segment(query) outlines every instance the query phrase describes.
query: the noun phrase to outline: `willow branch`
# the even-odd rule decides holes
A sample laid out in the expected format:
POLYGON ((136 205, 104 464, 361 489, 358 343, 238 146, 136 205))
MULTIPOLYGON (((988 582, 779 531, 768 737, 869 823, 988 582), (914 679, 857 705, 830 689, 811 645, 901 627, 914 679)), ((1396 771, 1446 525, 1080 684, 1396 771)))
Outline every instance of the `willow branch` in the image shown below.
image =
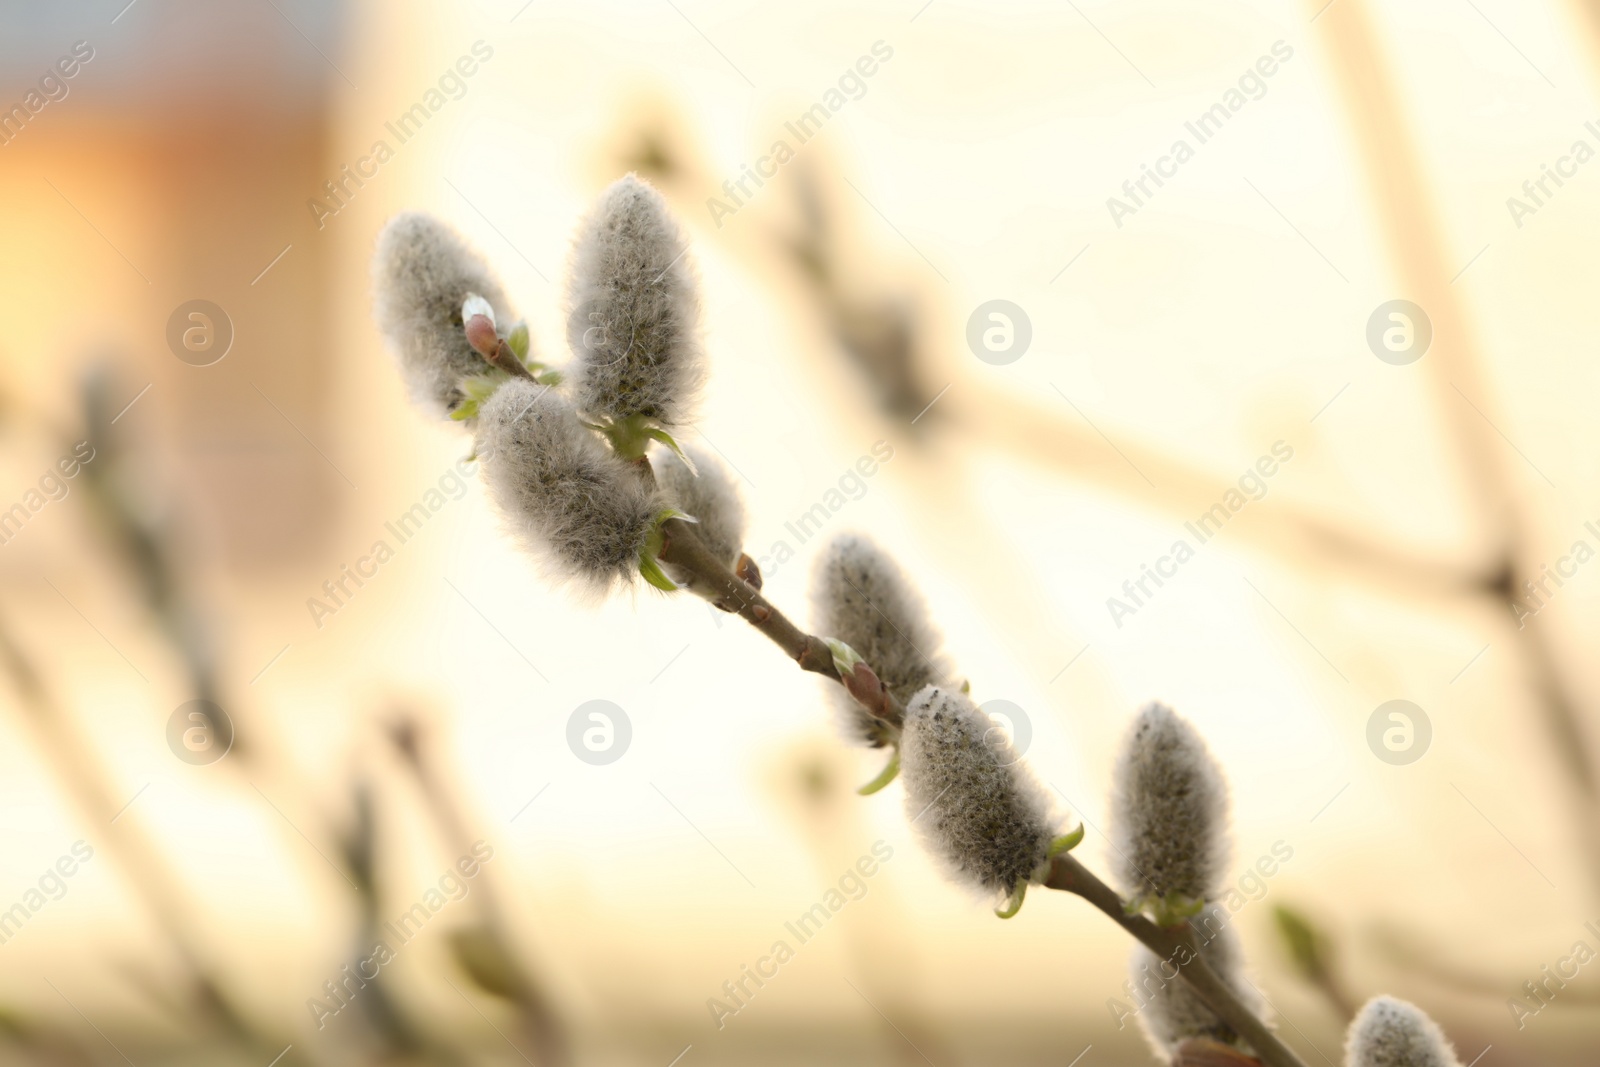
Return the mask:
POLYGON ((1171 928, 1160 927, 1142 915, 1128 915, 1118 894, 1069 853, 1054 857, 1045 886, 1076 894, 1094 906, 1163 960, 1175 963, 1179 974, 1210 1009, 1240 1036, 1269 1067, 1306 1067, 1301 1060, 1233 992, 1199 955, 1188 921, 1171 928))
MULTIPOLYGON (((1126 914, 1118 894, 1070 855, 1064 854, 1054 858, 1045 886, 1076 894, 1097 908, 1164 960, 1188 960, 1179 967, 1179 975, 1220 1018, 1251 1046, 1267 1067, 1305 1067, 1304 1063, 1249 1009, 1199 956, 1187 923, 1163 929, 1142 916, 1126 914)), ((658 558, 690 574, 692 590, 736 612, 781 648, 804 669, 844 682, 833 665, 831 650, 822 639, 804 632, 704 547, 691 524, 673 518, 662 525, 666 540, 658 558)), ((891 721, 897 728, 904 720, 904 707, 891 699, 891 721)))
MULTIPOLYGON (((695 576, 695 591, 738 615, 775 643, 804 670, 820 674, 842 682, 830 650, 824 641, 803 631, 767 600, 759 590, 741 578, 705 548, 690 523, 674 518, 663 523, 664 542, 659 559, 695 576)), ((897 721, 904 710, 896 706, 897 721)))

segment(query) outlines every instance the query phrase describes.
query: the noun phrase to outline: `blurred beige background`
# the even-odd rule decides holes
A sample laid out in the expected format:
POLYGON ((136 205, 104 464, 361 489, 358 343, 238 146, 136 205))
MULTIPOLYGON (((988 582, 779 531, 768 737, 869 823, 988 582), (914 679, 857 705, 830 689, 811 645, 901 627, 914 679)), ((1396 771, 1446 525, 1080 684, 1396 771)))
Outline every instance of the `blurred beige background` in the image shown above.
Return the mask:
POLYGON ((378 980, 420 1041, 396 1053, 345 1016, 318 1030, 305 1003, 349 958, 361 911, 341 850, 359 781, 373 790, 378 913, 398 916, 462 853, 382 728, 398 705, 417 709, 443 785, 493 855, 502 935, 539 977, 581 1062, 731 1062, 1148 1063, 1136 1028, 1112 1023, 1130 944, 1079 900, 1039 891, 1010 923, 942 881, 907 828, 899 789, 852 797, 879 766, 832 737, 821 691, 733 618, 646 590, 595 606, 551 590, 502 533, 475 479, 319 628, 306 606, 467 452, 467 437, 411 409, 371 321, 367 260, 383 220, 405 208, 444 216, 493 261, 547 356, 564 361, 563 265, 573 224, 603 184, 634 168, 661 184, 692 238, 713 373, 697 430, 742 476, 755 556, 786 540, 796 558, 768 570, 768 593, 803 620, 811 545, 786 530, 881 440, 894 454, 825 528, 868 530, 915 572, 977 697, 1015 702, 1032 728, 1028 760, 1091 827, 1084 855, 1103 871, 1108 769, 1126 719, 1143 701, 1165 700, 1196 722, 1231 775, 1239 874, 1281 841, 1294 853, 1236 920, 1288 1040, 1310 1063, 1338 1062, 1342 1019, 1287 962, 1272 907, 1293 904, 1325 926, 1355 998, 1386 990, 1424 1005, 1482 1065, 1591 1062, 1600 980, 1587 970, 1521 1030, 1506 1005, 1600 920, 1595 788, 1597 569, 1583 566, 1520 631, 1497 579, 1539 577, 1600 519, 1590 263, 1600 234, 1600 166, 1582 165, 1519 225, 1506 204, 1581 140, 1598 149, 1596 16, 1576 0, 1373 3, 837 3, 784 8, 738 2, 111 3, 7 7, 0 103, 9 107, 79 40, 95 55, 0 151, 4 509, 82 439, 78 381, 107 357, 118 486, 128 513, 158 532, 216 660, 215 698, 238 727, 240 749, 208 767, 177 760, 163 732, 174 709, 201 693, 83 478, 0 547, 1 619, 83 741, 67 746, 11 678, 0 691, 0 909, 81 839, 95 855, 0 951, 0 1007, 16 1062, 256 1062, 183 1006, 184 975, 209 973, 291 1063, 396 1058, 526 1059, 515 1003, 467 980, 446 935, 470 916, 451 904, 378 980), (719 1031, 705 1005, 879 839, 894 851, 868 890, 719 1031), (1280 440, 1294 456, 1154 597, 1117 623, 1108 604, 1280 440), (893 52, 812 139, 720 225, 706 205, 880 41, 893 52), (1279 41, 1293 55, 1120 226, 1107 207, 1279 41), (180 361, 165 340, 173 310, 199 298, 221 306, 235 333, 226 357, 204 368, 180 361), (1396 367, 1367 347, 1368 318, 1393 298, 1420 303, 1436 332, 1422 360, 1396 367), (634 733, 620 760, 591 767, 567 748, 568 716, 593 698, 621 705, 634 733), (1421 760, 1392 766, 1368 748, 1368 717, 1395 698, 1423 708, 1433 736, 1421 760), (968 317, 995 298, 1024 310, 1033 339, 1015 363, 983 362, 967 345, 968 317), (492 54, 403 145, 387 130, 479 43, 492 54), (321 224, 308 203, 383 138, 395 152, 321 224), (894 326, 909 332, 909 378, 870 368, 894 326), (799 267, 808 240, 832 259, 828 287, 799 267), (161 910, 199 947, 198 969, 174 946, 161 910), (131 853, 168 870, 141 890, 131 853))

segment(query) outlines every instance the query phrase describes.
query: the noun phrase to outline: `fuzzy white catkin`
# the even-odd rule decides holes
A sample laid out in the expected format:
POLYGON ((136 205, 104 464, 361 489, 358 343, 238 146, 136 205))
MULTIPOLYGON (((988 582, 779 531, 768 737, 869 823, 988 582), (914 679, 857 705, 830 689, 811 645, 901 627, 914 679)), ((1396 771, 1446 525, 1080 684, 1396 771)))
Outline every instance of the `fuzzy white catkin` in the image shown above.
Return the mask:
MULTIPOLYGON (((923 599, 891 557, 865 536, 849 533, 838 535, 825 547, 814 568, 810 591, 818 634, 845 642, 863 657, 892 695, 903 705, 927 685, 948 683, 954 668, 941 649, 942 637, 931 621, 923 599)), ((870 743, 876 737, 877 721, 841 690, 831 694, 844 733, 856 743, 870 743)))
POLYGON ((940 858, 956 879, 988 894, 1009 895, 1020 881, 1028 881, 1046 860, 1056 832, 1050 797, 1019 759, 1004 731, 958 690, 928 686, 913 697, 906 709, 901 745, 901 777, 905 787, 907 814, 930 850, 940 858))
POLYGON ((658 192, 631 174, 610 185, 582 225, 573 250, 569 287, 569 339, 575 358, 574 387, 578 405, 586 414, 618 421, 637 415, 669 428, 685 422, 705 376, 704 357, 697 334, 698 304, 694 279, 685 253, 687 242, 658 192))
MULTIPOLYGON (((1218 1018, 1181 976, 1169 977, 1178 959, 1169 964, 1143 946, 1135 946, 1130 963, 1130 975, 1139 1008, 1137 1018, 1146 1037, 1164 1062, 1170 1060, 1178 1044, 1188 1038, 1203 1038, 1232 1043, 1237 1037, 1228 1025, 1218 1018)), ((1227 925, 1231 916, 1222 905, 1212 905, 1190 920, 1200 946, 1200 956, 1232 992, 1258 1018, 1266 1019, 1268 1007, 1246 977, 1243 949, 1232 926, 1227 925)))
POLYGON ((529 548, 546 561, 555 576, 576 581, 590 591, 604 593, 617 583, 629 583, 638 572, 638 557, 660 512, 668 505, 658 491, 649 488, 578 417, 565 399, 554 389, 521 379, 508 380, 481 406, 476 446, 492 496, 509 523, 529 548))
POLYGON ((1151 703, 1136 716, 1114 768, 1110 834, 1114 847, 1113 864, 1126 896, 1180 894, 1194 900, 1215 899, 1222 891, 1229 848, 1227 831, 1228 803, 1225 779, 1195 728, 1166 706, 1151 703))
MULTIPOLYGON (((742 498, 725 465, 702 449, 684 447, 698 472, 697 477, 671 449, 661 448, 652 455, 652 462, 663 491, 676 507, 697 520, 695 530, 702 542, 718 559, 731 568, 742 554, 746 525, 746 516, 742 498)), ((664 565, 668 575, 681 583, 688 579, 670 565, 664 565)))
POLYGON ((490 365, 468 344, 463 327, 462 306, 468 294, 476 294, 489 301, 499 322, 509 323, 514 315, 500 285, 482 258, 443 222, 423 213, 409 212, 393 217, 378 237, 373 264, 376 320, 395 352, 413 399, 441 418, 461 402, 460 379, 488 372, 490 365))
POLYGON ((1346 1041, 1347 1067, 1461 1067, 1453 1049, 1438 1027, 1421 1009, 1405 1001, 1380 995, 1365 1004, 1351 1024, 1346 1041))

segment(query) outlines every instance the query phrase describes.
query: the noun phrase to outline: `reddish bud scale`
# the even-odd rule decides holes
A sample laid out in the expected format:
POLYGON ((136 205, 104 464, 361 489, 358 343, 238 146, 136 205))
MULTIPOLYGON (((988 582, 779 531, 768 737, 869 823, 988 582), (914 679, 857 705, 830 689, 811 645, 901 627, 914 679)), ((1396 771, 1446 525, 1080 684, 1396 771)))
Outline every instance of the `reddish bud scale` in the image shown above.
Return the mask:
POLYGON ((856 701, 871 714, 880 719, 889 719, 891 715, 887 691, 869 665, 864 662, 857 662, 851 672, 842 677, 845 688, 856 701))
POLYGON ((486 315, 474 315, 465 322, 465 331, 468 342, 476 351, 486 357, 494 357, 501 343, 495 325, 486 315))

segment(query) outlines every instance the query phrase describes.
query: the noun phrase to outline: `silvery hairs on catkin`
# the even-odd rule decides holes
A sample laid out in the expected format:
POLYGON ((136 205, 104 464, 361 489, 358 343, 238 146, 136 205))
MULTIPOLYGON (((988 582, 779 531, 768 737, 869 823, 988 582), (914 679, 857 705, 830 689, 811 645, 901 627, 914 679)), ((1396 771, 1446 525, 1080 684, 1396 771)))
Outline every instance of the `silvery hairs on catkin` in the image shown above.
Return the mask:
POLYGON ((1461 1067, 1451 1046, 1439 1028, 1421 1009, 1405 1001, 1380 995, 1365 1004, 1351 1024, 1346 1041, 1347 1067, 1461 1067))
POLYGON ((1003 730, 958 690, 928 686, 913 697, 906 709, 901 745, 901 774, 906 794, 907 813, 930 850, 942 860, 955 878, 987 894, 1011 895, 1019 882, 1030 881, 1046 862, 1056 833, 1050 797, 1017 756, 1003 730))
MULTIPOLYGON (((1142 1004, 1137 1016, 1142 1030, 1162 1061, 1170 1060, 1178 1044, 1187 1038, 1201 1037, 1229 1043, 1237 1042, 1237 1034, 1211 1011, 1181 976, 1168 977, 1172 966, 1148 949, 1137 945, 1130 960, 1131 979, 1137 1000, 1142 1004)), ((1210 905, 1191 921, 1200 945, 1200 955, 1239 1000, 1259 1018, 1267 1018, 1268 1007, 1245 975, 1245 961, 1242 946, 1229 922, 1230 916, 1223 905, 1210 905)))
POLYGON ((1115 846, 1113 860, 1123 891, 1129 897, 1176 894, 1191 900, 1215 899, 1222 891, 1228 854, 1228 800, 1225 780, 1197 730, 1168 707, 1152 703, 1135 716, 1114 769, 1110 835, 1115 846))
POLYGON ((555 577, 573 580, 590 592, 605 593, 618 583, 629 583, 638 572, 639 555, 659 514, 667 507, 664 497, 647 485, 582 422, 566 400, 556 390, 520 378, 507 381, 481 406, 476 447, 491 493, 506 520, 527 546, 545 561, 555 577))
MULTIPOLYGON (((651 461, 663 492, 676 507, 696 520, 695 531, 706 548, 724 564, 732 569, 742 552, 746 526, 746 514, 741 496, 725 465, 703 450, 686 446, 685 451, 694 465, 698 475, 667 447, 653 450, 651 461)), ((689 577, 670 564, 664 564, 667 573, 682 584, 689 577)))
POLYGON ((409 212, 393 217, 378 237, 373 264, 376 320, 392 346, 413 398, 437 416, 447 415, 460 401, 459 380, 490 371, 487 362, 469 345, 463 329, 462 304, 471 292, 487 299, 501 323, 512 320, 511 308, 500 286, 482 258, 444 223, 423 213, 409 212))
MULTIPOLYGON (((890 556, 861 534, 847 533, 836 536, 824 549, 813 570, 811 589, 815 629, 823 636, 843 641, 861 655, 893 696, 903 705, 927 685, 950 683, 953 667, 941 648, 943 639, 930 619, 925 602, 890 556)), ((870 743, 877 738, 877 720, 841 691, 830 694, 846 735, 858 743, 870 743)))
POLYGON ((610 185, 582 225, 573 249, 569 279, 569 339, 575 358, 574 390, 578 407, 588 416, 619 421, 637 416, 670 429, 685 422, 705 375, 704 358, 697 334, 698 306, 695 284, 686 254, 687 242, 657 191, 631 174, 610 185))

